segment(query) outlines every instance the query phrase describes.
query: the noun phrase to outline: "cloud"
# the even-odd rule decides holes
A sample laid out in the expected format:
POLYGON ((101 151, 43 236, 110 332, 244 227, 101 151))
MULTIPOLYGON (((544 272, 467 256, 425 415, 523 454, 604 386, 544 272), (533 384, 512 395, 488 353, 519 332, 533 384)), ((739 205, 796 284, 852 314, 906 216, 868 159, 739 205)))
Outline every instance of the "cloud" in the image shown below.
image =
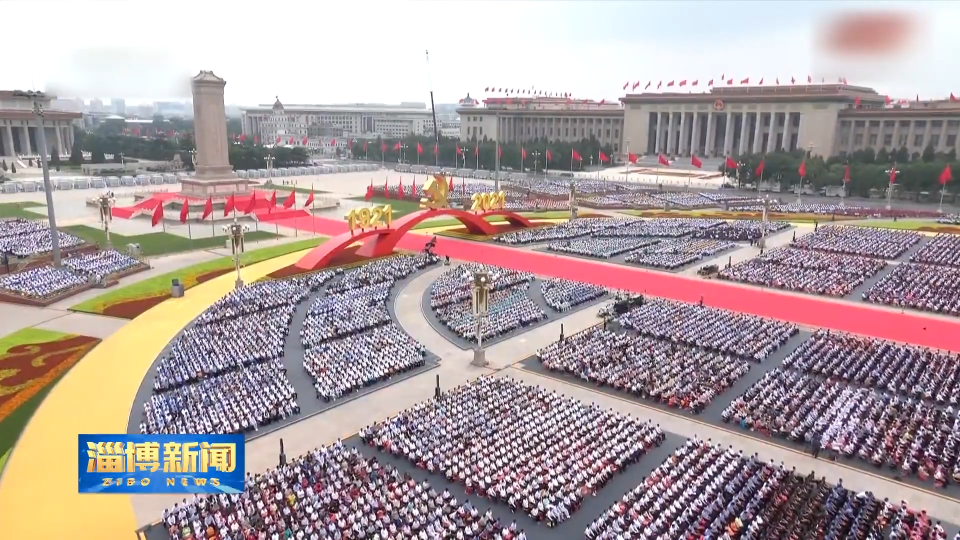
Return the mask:
POLYGON ((120 97, 132 100, 168 99, 189 98, 191 72, 174 56, 159 50, 104 46, 100 47, 77 49, 69 52, 47 79, 47 91, 56 95, 69 96, 120 97))

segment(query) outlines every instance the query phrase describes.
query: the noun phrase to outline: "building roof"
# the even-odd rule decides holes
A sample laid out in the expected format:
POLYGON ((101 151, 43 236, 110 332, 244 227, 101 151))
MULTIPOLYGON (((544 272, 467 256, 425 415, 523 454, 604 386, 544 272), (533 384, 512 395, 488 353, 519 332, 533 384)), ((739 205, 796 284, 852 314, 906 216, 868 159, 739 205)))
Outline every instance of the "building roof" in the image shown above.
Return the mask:
MULTIPOLYGON (((35 116, 31 110, 12 110, 8 109, 4 110, 0 109, 0 119, 13 120, 32 120, 35 116)), ((82 113, 76 112, 58 111, 45 109, 43 115, 46 120, 72 120, 82 118, 82 113)))
POLYGON ((870 88, 843 84, 811 84, 805 85, 758 86, 741 86, 735 87, 719 86, 711 88, 709 92, 693 92, 689 93, 669 92, 646 92, 639 94, 628 94, 619 100, 626 104, 653 103, 662 103, 713 102, 719 99, 729 103, 788 102, 816 102, 820 101, 843 102, 853 102, 858 96, 863 103, 884 103, 886 98, 870 88))
POLYGON ((620 103, 590 100, 565 98, 535 97, 526 98, 507 97, 503 98, 488 98, 483 101, 484 107, 469 107, 457 109, 458 114, 481 115, 498 114, 502 113, 512 115, 547 115, 616 116, 622 116, 623 110, 620 103))
MULTIPOLYGON (((377 112, 401 114, 431 114, 431 110, 425 107, 421 108, 404 107, 400 106, 379 104, 368 104, 358 103, 356 104, 292 104, 282 105, 284 112, 293 114, 302 113, 338 112, 349 113, 372 113, 377 112)), ((273 105, 266 105, 262 104, 254 107, 240 107, 241 112, 256 113, 271 113, 274 107, 279 101, 273 105)))
POLYGON ((207 83, 221 83, 225 84, 225 80, 217 76, 211 71, 201 70, 198 74, 192 78, 192 82, 207 83))
POLYGON ((471 97, 469 92, 466 97, 460 100, 459 101, 459 105, 466 107, 473 107, 479 105, 479 101, 471 97))

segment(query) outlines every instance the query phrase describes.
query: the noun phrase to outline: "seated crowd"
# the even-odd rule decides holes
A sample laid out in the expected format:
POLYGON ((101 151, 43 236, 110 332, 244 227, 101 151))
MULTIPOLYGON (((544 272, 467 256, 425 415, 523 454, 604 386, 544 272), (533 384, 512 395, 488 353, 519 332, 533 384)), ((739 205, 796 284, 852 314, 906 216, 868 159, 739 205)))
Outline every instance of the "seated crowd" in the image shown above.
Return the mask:
POLYGON ((663 192, 659 193, 653 193, 653 197, 675 206, 679 206, 689 208, 716 206, 714 201, 698 193, 680 192, 663 192))
POLYGON ((634 251, 625 258, 625 262, 640 265, 669 270, 675 270, 704 259, 712 257, 727 250, 733 249, 738 246, 732 242, 703 239, 678 239, 661 242, 652 246, 634 251))
POLYGON ((919 249, 911 258, 911 262, 917 263, 952 267, 955 268, 960 268, 960 235, 954 234, 939 234, 930 240, 919 249))
POLYGON ((641 306, 632 309, 619 317, 618 322, 624 327, 655 338, 668 340, 722 353, 735 355, 745 359, 760 362, 782 346, 800 331, 795 325, 761 317, 676 301, 647 299, 641 306))
POLYGON ((865 301, 903 308, 908 308, 956 316, 960 315, 960 268, 909 263, 900 263, 861 295, 865 301))
POLYGON ((424 346, 409 336, 393 322, 386 305, 396 281, 410 276, 439 261, 434 255, 419 254, 397 256, 378 260, 344 272, 341 277, 327 288, 326 295, 317 298, 309 308, 300 331, 300 341, 304 349, 304 368, 313 380, 317 396, 324 401, 332 401, 425 364, 427 352, 424 346))
POLYGON ((258 282, 233 291, 210 307, 172 343, 168 351, 158 360, 154 380, 154 394, 145 405, 141 433, 230 433, 256 430, 260 426, 298 413, 297 396, 287 377, 283 363, 284 344, 296 306, 332 277, 332 273, 326 272, 283 280, 258 282))
POLYGON ((828 451, 830 457, 858 458, 877 467, 885 466, 898 471, 898 476, 917 475, 922 481, 932 477, 939 488, 953 482, 960 482, 960 418, 951 405, 944 409, 917 400, 847 385, 832 378, 826 380, 785 368, 778 368, 766 374, 726 408, 720 417, 727 422, 737 422, 742 428, 780 437, 828 451))
POLYGON ((583 499, 594 495, 618 473, 632 465, 653 447, 662 443, 665 436, 660 428, 614 411, 609 411, 507 378, 483 377, 447 392, 439 399, 423 402, 385 421, 362 429, 359 435, 366 443, 390 454, 407 459, 418 467, 465 485, 467 493, 508 504, 513 511, 522 511, 537 520, 553 526, 568 519, 579 507, 583 499))
POLYGON ((833 253, 892 260, 898 258, 921 239, 922 235, 916 232, 853 226, 826 226, 819 228, 813 233, 800 237, 793 243, 794 247, 809 249, 833 253))
POLYGON ((698 229, 691 234, 692 238, 699 238, 739 242, 750 242, 758 240, 765 234, 769 236, 786 229, 790 226, 788 222, 774 221, 763 222, 756 220, 730 220, 718 226, 698 229))
POLYGON ((53 297, 88 284, 88 279, 65 268, 56 268, 52 266, 42 266, 20 272, 0 276, 0 292, 35 299, 41 299, 53 297))
POLYGON ((495 241, 509 245, 519 245, 548 242, 559 240, 566 240, 586 236, 602 230, 619 227, 638 221, 639 218, 605 217, 603 218, 582 218, 544 227, 518 231, 502 234, 495 237, 495 241))
POLYGON ((867 280, 886 267, 887 263, 883 260, 851 255, 844 255, 785 246, 770 251, 756 257, 736 264, 719 272, 719 278, 762 286, 835 297, 842 297, 848 295, 867 280))
POLYGON ((936 223, 940 224, 953 225, 960 225, 960 214, 951 214, 947 215, 942 215, 936 219, 936 223))
POLYGON ((599 231, 593 235, 597 237, 642 237, 675 238, 686 236, 699 231, 708 230, 721 226, 726 222, 722 220, 699 218, 653 218, 655 219, 636 220, 623 226, 599 231))
POLYGON ((547 305, 557 312, 564 312, 577 306, 605 296, 607 292, 606 288, 587 283, 561 279, 546 279, 541 281, 541 292, 547 305))
POLYGON ((63 265, 81 276, 92 276, 99 280, 136 268, 149 268, 145 264, 134 258, 114 250, 102 250, 97 252, 69 257, 63 259, 63 265))
POLYGON ((614 237, 610 238, 598 237, 580 238, 565 240, 549 244, 547 250, 602 259, 608 259, 632 251, 650 246, 659 243, 658 239, 627 237, 614 237))
POLYGON ((597 326, 549 345, 537 353, 544 367, 552 371, 573 375, 596 384, 609 387, 670 406, 698 413, 711 403, 716 395, 726 390, 750 370, 749 364, 741 359, 665 340, 608 331, 597 326))
POLYGON ((459 337, 473 342, 477 341, 477 320, 471 310, 473 273, 482 271, 487 273, 492 285, 488 300, 487 316, 481 323, 480 334, 484 340, 504 335, 547 318, 546 314, 528 295, 530 284, 534 279, 532 274, 489 265, 467 263, 447 270, 432 284, 430 292, 430 304, 438 321, 459 337))
MULTIPOLYGON (((4 236, 0 232, 0 253, 4 253, 14 257, 24 258, 32 255, 48 253, 52 250, 51 235, 49 228, 45 227, 35 231, 4 236)), ((84 244, 84 240, 71 234, 58 231, 59 249, 66 249, 76 247, 84 244)))
POLYGON ((955 406, 960 405, 960 356, 935 351, 884 340, 842 333, 819 330, 785 358, 783 365, 803 372, 879 390, 955 406))
POLYGON ((897 505, 866 492, 857 493, 843 487, 842 481, 834 487, 810 473, 806 477, 773 461, 763 462, 757 454, 745 456, 743 452, 695 437, 679 448, 649 475, 644 482, 628 492, 585 530, 586 540, 676 540, 709 539, 778 540, 815 538, 822 539, 878 539, 888 537, 892 539, 946 540, 947 535, 940 522, 932 522, 926 513, 911 510, 903 500, 897 505))
POLYGON ((501 522, 489 509, 482 512, 469 501, 458 501, 448 490, 436 491, 426 481, 418 482, 410 476, 364 455, 357 448, 347 447, 339 441, 331 446, 315 449, 279 467, 257 475, 248 474, 245 489, 241 493, 197 495, 163 511, 162 521, 171 540, 328 540, 341 539, 392 540, 474 539, 497 540, 526 540, 526 534, 514 523, 501 522))

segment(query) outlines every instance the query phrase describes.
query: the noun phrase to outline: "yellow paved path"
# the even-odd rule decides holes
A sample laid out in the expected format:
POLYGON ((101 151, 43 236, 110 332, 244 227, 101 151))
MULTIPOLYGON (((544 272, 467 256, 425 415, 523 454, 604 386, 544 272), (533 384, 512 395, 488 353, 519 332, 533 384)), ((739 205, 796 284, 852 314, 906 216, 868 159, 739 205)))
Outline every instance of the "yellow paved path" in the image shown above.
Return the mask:
MULTIPOLYGON (((135 537, 136 522, 129 495, 77 494, 77 455, 78 433, 125 433, 132 407, 142 406, 133 403, 138 389, 152 363, 165 346, 187 324, 212 303, 233 289, 236 276, 232 272, 188 290, 184 298, 169 299, 138 317, 96 347, 53 388, 36 412, 8 457, 0 482, 0 521, 3 538, 71 538, 94 537, 111 540, 135 537)), ((242 270, 243 280, 250 282, 296 262, 307 250, 252 265, 242 270)))

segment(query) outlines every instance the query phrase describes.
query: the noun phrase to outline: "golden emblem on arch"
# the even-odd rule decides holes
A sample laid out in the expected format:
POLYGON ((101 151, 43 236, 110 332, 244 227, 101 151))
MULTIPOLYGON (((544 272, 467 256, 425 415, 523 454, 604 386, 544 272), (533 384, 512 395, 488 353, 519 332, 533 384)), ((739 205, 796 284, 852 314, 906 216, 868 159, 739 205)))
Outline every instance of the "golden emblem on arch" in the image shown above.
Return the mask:
POLYGON ((449 191, 449 180, 442 175, 435 175, 426 181, 422 188, 422 192, 424 196, 420 201, 420 208, 434 209, 447 208, 449 205, 448 201, 449 191))

